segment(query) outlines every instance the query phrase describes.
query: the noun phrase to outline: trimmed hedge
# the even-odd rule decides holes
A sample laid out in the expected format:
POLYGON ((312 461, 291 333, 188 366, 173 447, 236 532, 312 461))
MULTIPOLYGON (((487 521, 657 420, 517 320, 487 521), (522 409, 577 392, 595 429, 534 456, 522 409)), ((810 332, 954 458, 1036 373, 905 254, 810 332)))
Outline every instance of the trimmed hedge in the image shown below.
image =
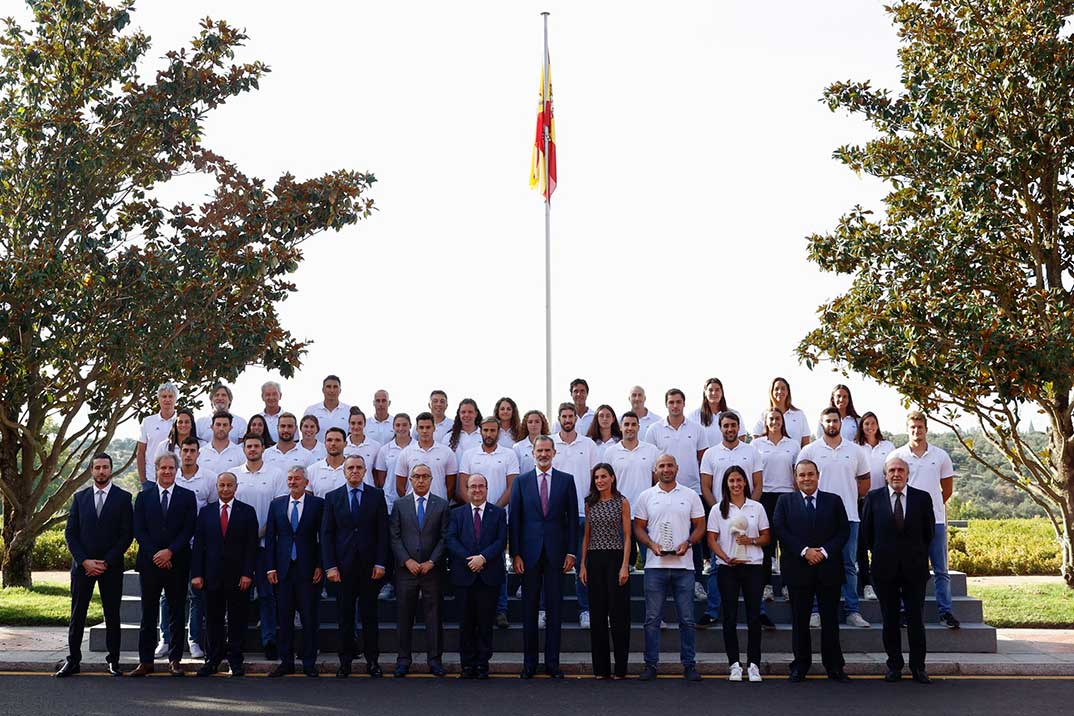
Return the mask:
MULTIPOLYGON (((34 547, 32 561, 33 569, 41 571, 66 571, 71 569, 72 558, 67 546, 62 528, 57 528, 45 532, 38 536, 34 547)), ((138 544, 133 543, 125 555, 125 569, 133 569, 138 544)))
POLYGON ((967 528, 949 528, 949 568, 973 576, 1039 575, 1048 576, 1060 574, 1061 551, 1050 523, 1044 517, 1031 519, 969 520, 967 528))

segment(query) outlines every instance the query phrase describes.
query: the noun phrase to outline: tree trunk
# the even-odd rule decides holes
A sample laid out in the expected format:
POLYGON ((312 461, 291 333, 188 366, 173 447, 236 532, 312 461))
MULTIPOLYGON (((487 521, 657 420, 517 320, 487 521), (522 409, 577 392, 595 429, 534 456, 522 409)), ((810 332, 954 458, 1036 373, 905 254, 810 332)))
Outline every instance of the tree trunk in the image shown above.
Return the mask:
POLYGON ((20 531, 24 531, 33 509, 31 502, 31 489, 26 476, 21 472, 18 457, 18 443, 11 431, 5 430, 0 436, 0 476, 9 492, 3 498, 3 521, 2 536, 3 540, 2 569, 2 587, 32 587, 32 551, 37 536, 27 540, 25 534, 18 541, 14 550, 9 549, 20 531))
POLYGON ((1068 588, 1074 589, 1074 469, 1067 469, 1064 495, 1066 502, 1063 511, 1063 530, 1057 535, 1062 551, 1061 574, 1068 588))
POLYGON ((8 549, 8 545, 13 541, 15 534, 21 526, 15 511, 8 502, 4 500, 4 522, 2 534, 4 547, 2 569, 2 587, 24 587, 28 589, 32 587, 32 554, 35 540, 23 541, 21 546, 15 550, 8 549))

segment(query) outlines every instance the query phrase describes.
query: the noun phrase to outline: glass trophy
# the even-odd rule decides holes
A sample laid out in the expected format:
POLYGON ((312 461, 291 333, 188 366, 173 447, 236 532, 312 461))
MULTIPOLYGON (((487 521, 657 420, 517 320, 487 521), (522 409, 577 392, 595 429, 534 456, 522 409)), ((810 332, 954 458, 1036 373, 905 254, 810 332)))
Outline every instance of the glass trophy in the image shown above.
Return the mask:
POLYGON ((672 527, 669 522, 665 521, 659 525, 658 543, 660 547, 660 555, 665 556, 676 555, 676 550, 674 540, 672 527))

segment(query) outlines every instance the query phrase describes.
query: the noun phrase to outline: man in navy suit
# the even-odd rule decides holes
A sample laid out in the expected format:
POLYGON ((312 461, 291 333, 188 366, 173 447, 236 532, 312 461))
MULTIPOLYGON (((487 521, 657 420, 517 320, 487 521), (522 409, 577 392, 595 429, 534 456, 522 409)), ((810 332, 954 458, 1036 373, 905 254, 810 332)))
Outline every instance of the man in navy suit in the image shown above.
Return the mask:
POLYGON ((105 621, 108 671, 113 676, 123 676, 118 663, 121 643, 120 620, 124 555, 133 538, 131 494, 112 484, 112 459, 107 453, 98 453, 92 458, 90 470, 94 485, 75 494, 68 516, 65 532, 66 543, 72 555, 71 582, 71 614, 69 628, 69 655, 54 676, 65 677, 80 673, 81 645, 87 612, 95 584, 99 586, 105 621))
POLYGON ((355 652, 354 617, 357 599, 362 623, 363 649, 367 664, 367 673, 376 679, 383 675, 378 663, 379 653, 378 594, 388 560, 388 518, 385 498, 382 490, 363 482, 366 471, 364 460, 360 455, 351 455, 343 462, 346 484, 327 493, 321 531, 322 563, 328 580, 339 585, 337 601, 340 638, 338 678, 345 678, 350 675, 355 652))
POLYGON ((302 643, 300 655, 306 677, 318 677, 316 665, 318 624, 317 615, 322 575, 319 537, 325 501, 307 492, 308 481, 305 468, 295 464, 287 472, 288 495, 275 498, 270 502, 265 539, 265 549, 268 561, 267 579, 276 588, 278 616, 280 663, 268 676, 275 678, 294 672, 294 616, 297 608, 302 624, 302 643))
POLYGON ((819 469, 813 461, 804 458, 795 465, 795 476, 798 490, 780 495, 774 511, 772 526, 781 546, 780 567, 783 582, 788 589, 792 613, 792 648, 794 656, 790 669, 790 681, 803 682, 812 664, 812 648, 809 622, 813 603, 816 598, 821 622, 821 645, 822 661, 829 678, 841 682, 849 681, 840 645, 838 620, 841 589, 845 579, 842 550, 849 535, 848 517, 839 495, 818 491, 819 469))
POLYGON ((522 577, 524 620, 523 644, 524 662, 520 677, 528 680, 535 675, 538 658, 538 613, 543 590, 546 616, 545 643, 545 668, 548 675, 556 679, 564 678, 559 666, 563 574, 574 569, 576 556, 572 551, 577 543, 578 515, 577 498, 573 476, 551 468, 556 449, 552 438, 540 435, 534 443, 533 452, 536 468, 520 476, 514 483, 509 504, 510 554, 515 572, 522 577))
POLYGON ((141 677, 153 673, 161 592, 165 594, 169 618, 169 673, 173 676, 184 676, 180 663, 185 642, 186 600, 191 557, 191 545, 197 513, 197 499, 194 492, 174 485, 179 462, 173 453, 164 453, 155 460, 156 483, 148 482, 136 500, 134 508, 134 533, 139 546, 136 562, 141 592, 141 620, 139 636, 139 664, 128 676, 141 677))
POLYGON ((508 535, 505 510, 487 501, 488 485, 484 475, 476 473, 469 475, 466 486, 470 504, 456 509, 451 516, 445 543, 450 556, 450 572, 460 613, 460 649, 461 679, 489 679, 489 664, 492 654, 492 637, 498 597, 506 578, 503 557, 508 535))
POLYGON ((884 466, 887 486, 870 491, 864 500, 860 534, 871 554, 872 577, 883 617, 883 643, 888 657, 886 681, 899 682, 904 664, 901 646, 901 608, 905 603, 911 674, 916 683, 931 683, 925 668, 926 644, 923 614, 926 585, 929 578, 929 547, 935 531, 935 520, 931 496, 927 492, 907 486, 909 468, 904 459, 890 455, 884 466))
POLYGON ((222 660, 227 657, 232 677, 244 676, 243 640, 246 632, 249 603, 248 592, 253 582, 259 539, 259 525, 254 507, 234 499, 238 480, 233 472, 224 471, 217 476, 217 502, 211 502, 199 512, 196 523, 190 574, 192 588, 205 590, 208 645, 205 665, 196 673, 201 678, 217 673, 222 660))

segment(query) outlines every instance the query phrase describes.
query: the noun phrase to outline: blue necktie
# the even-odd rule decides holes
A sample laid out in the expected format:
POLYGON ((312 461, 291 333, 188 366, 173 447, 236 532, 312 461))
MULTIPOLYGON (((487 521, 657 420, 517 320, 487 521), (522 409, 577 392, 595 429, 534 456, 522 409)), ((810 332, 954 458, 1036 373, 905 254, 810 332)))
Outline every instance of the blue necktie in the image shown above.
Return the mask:
POLYGON ((423 528, 425 516, 425 508, 424 504, 425 498, 420 496, 417 501, 417 518, 419 529, 423 528))
POLYGON ((294 499, 290 522, 291 524, 293 536, 291 554, 291 560, 293 561, 297 559, 297 547, 293 537, 297 534, 299 523, 299 501, 294 499))
POLYGON ((168 491, 164 490, 162 494, 161 501, 161 506, 162 516, 166 519, 169 504, 168 491))
POLYGON ((361 494, 359 488, 352 488, 351 493, 350 508, 352 516, 356 516, 360 505, 361 494))
POLYGON ((806 504, 807 513, 810 519, 811 526, 815 524, 816 509, 814 503, 814 495, 806 496, 807 506, 806 504))

